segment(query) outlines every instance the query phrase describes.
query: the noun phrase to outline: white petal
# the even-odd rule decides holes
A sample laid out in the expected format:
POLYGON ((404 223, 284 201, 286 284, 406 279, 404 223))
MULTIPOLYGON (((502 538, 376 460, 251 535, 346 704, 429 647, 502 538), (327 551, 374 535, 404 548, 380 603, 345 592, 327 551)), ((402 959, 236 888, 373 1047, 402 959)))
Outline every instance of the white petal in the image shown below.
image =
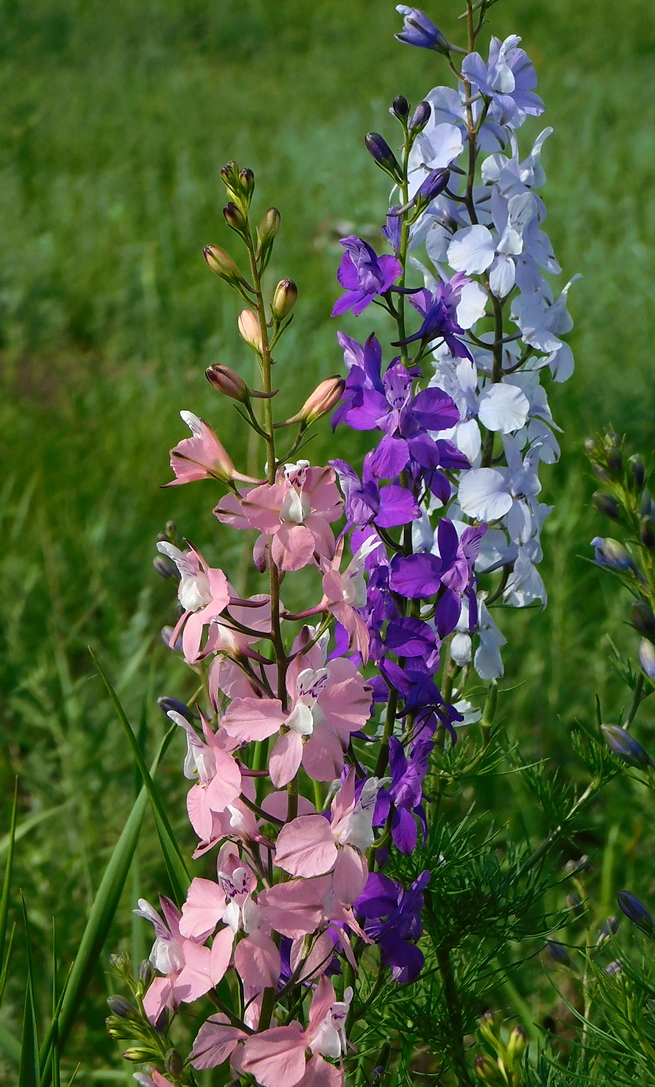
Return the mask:
POLYGON ((516 275, 516 271, 515 264, 512 258, 503 254, 499 254, 496 258, 492 267, 489 280, 490 287, 493 293, 497 298, 502 299, 507 297, 514 286, 516 275))
POLYGON ((462 474, 459 487, 459 503, 463 512, 470 517, 486 521, 499 519, 510 510, 514 500, 508 491, 505 478, 499 471, 489 468, 481 468, 467 471, 462 474))
POLYGON ((487 294, 479 283, 471 281, 462 288, 456 312, 459 325, 463 329, 470 329, 484 314, 487 301, 487 294))
POLYGON ((478 224, 457 232, 448 249, 448 263, 457 271, 463 271, 469 274, 478 274, 486 270, 492 263, 495 252, 495 241, 488 228, 478 224))
POLYGON ((487 429, 505 434, 520 430, 526 423, 529 411, 529 401, 523 392, 515 386, 498 383, 487 386, 480 397, 480 405, 478 415, 480 421, 487 429))

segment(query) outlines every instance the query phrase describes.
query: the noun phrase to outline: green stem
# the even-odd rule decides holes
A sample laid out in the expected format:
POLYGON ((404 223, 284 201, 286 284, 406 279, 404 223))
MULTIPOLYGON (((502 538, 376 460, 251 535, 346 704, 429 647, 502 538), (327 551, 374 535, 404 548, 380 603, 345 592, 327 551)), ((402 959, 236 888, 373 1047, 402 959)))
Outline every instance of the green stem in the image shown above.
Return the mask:
POLYGON ((451 1030, 451 1042, 453 1058, 459 1080, 460 1087, 472 1087, 463 1038, 464 1033, 460 1000, 450 954, 448 948, 442 946, 436 948, 436 956, 442 980, 446 1010, 451 1030))

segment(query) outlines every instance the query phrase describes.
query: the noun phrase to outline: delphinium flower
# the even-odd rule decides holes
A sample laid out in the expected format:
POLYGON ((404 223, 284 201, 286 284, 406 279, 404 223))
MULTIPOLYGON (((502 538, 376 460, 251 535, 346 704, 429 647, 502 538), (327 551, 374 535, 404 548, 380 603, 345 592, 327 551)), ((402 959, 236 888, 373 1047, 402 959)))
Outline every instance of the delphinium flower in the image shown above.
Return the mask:
MULTIPOLYGON (((402 5, 401 42, 446 56, 459 75, 458 89, 436 87, 412 110, 402 95, 393 102, 403 144, 397 155, 382 135, 369 132, 365 147, 395 185, 379 244, 392 248, 386 255, 353 233, 344 239, 333 314, 366 323, 372 304, 390 316, 387 332, 339 333, 348 375, 323 380, 294 415, 276 420, 272 367, 299 293, 293 282, 282 279, 267 304, 262 280, 280 225, 280 214, 271 207, 255 228, 251 215, 255 176, 231 163, 221 172, 227 189, 226 221, 245 247, 247 271, 216 245, 205 249, 207 264, 246 304, 236 319, 242 342, 256 354, 262 382, 256 390, 222 362, 206 372, 213 389, 234 404, 265 447, 261 480, 241 473, 210 426, 188 411, 182 414, 193 434, 170 451, 175 486, 196 482, 210 490, 210 509, 226 529, 257 533, 244 595, 190 543, 184 550, 168 535, 158 543, 163 574, 178 577, 178 619, 165 638, 196 674, 196 691, 188 708, 169 698, 161 707, 185 735, 189 819, 198 839, 193 880, 161 903, 165 920, 144 900, 137 912, 155 926, 155 942, 142 984, 140 1038, 151 1037, 153 1057, 165 1052, 171 1022, 182 1007, 206 996, 208 1016, 198 1025, 188 1061, 150 1062, 143 1082, 189 1084, 188 1070, 231 1066, 221 1075, 267 1087, 342 1087, 349 1062, 361 1060, 350 1040, 367 1008, 360 976, 375 967, 373 990, 416 982, 424 966, 423 909, 437 875, 419 859, 437 819, 440 757, 482 713, 469 699, 471 666, 485 682, 502 676, 501 635, 489 609, 499 601, 518 607, 546 597, 539 573, 541 526, 550 509, 540 502, 539 466, 556 460, 559 449, 540 374, 563 380, 571 371, 565 288, 556 299, 545 275, 559 271, 543 229, 541 135, 523 160, 515 133, 527 116, 541 113, 534 72, 516 37, 492 41, 487 61, 476 49, 487 0, 477 23, 470 18, 467 50, 448 42, 424 12, 402 5), (336 407, 332 422, 364 433, 369 447, 360 467, 337 457, 321 466, 299 457, 309 427, 336 407), (297 612, 287 609, 281 591, 300 570, 309 596, 297 612)), ((492 724, 490 692, 483 724, 492 724)), ((441 946, 438 969, 449 955, 441 946)))

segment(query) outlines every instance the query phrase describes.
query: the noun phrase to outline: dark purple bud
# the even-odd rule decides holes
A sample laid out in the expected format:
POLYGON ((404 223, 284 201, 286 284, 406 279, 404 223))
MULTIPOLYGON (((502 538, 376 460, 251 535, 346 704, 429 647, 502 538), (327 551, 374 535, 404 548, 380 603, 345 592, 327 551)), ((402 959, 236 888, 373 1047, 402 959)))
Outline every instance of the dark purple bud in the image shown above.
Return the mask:
POLYGON ((646 548, 651 549, 655 546, 655 522, 651 516, 646 516, 641 518, 640 523, 640 528, 639 533, 641 542, 646 548))
POLYGON ((615 755, 628 765, 636 767, 655 766, 652 759, 638 741, 624 729, 618 726, 610 725, 602 725, 601 730, 608 746, 615 755))
POLYGON ((413 201, 418 205, 426 205, 444 191, 448 184, 449 178, 449 171, 444 169, 438 169, 430 172, 420 186, 413 201))
POLYGON ((576 917, 583 916, 585 911, 581 900, 577 894, 569 894, 566 898, 566 903, 576 917))
POLYGON ((623 456, 621 450, 618 448, 611 448, 607 455, 607 468, 615 475, 620 474, 623 468, 623 456))
POLYGON ((171 579, 180 580, 180 575, 178 569, 171 559, 166 556, 160 554, 153 558, 153 566, 158 575, 165 579, 171 579))
POLYGON ((620 908, 627 918, 636 925, 647 935, 652 939, 655 939, 655 921, 650 913, 641 901, 629 891, 624 890, 617 893, 617 900, 620 908))
POLYGON ((395 180, 402 181, 402 174, 400 166, 393 152, 385 140, 379 133, 372 132, 365 135, 365 142, 367 149, 375 161, 377 165, 392 176, 395 180))
POLYGON ((394 100, 392 107, 394 115, 400 120, 404 120, 409 115, 409 104, 407 100, 403 95, 399 95, 394 100))
POLYGON ((595 946, 600 947, 610 939, 612 935, 616 934, 621 919, 616 915, 612 915, 604 922, 599 931, 599 934, 595 946))
POLYGON ((592 470, 596 476, 601 482, 607 483, 613 481, 613 476, 606 468, 599 464, 592 464, 592 470))
POLYGON ((170 710, 177 712, 190 721, 198 717, 197 711, 176 698, 168 696, 162 696, 157 699, 157 705, 166 716, 170 710))
POLYGON ((640 505, 640 515, 645 516, 652 515, 655 511, 655 510, 649 490, 645 488, 642 493, 640 505))
POLYGON ((155 976, 153 967, 149 960, 144 960, 139 964, 138 975, 139 982, 145 987, 149 986, 155 976))
POLYGON ((245 233, 246 225, 246 219, 239 207, 234 202, 229 202, 223 209, 223 215, 228 225, 239 234, 242 235, 245 233))
POLYGON ((255 180, 254 172, 249 168, 244 168, 239 171, 239 180, 242 191, 247 197, 251 196, 254 190, 255 180))
POLYGON ((630 615, 632 623, 636 630, 641 634, 652 641, 655 640, 655 618, 649 604, 644 601, 637 601, 631 605, 630 615))
POLYGON ((128 1018, 137 1013, 136 1010, 123 996, 111 996, 107 999, 107 1003, 113 1014, 121 1018, 128 1018))
POLYGON ((593 504, 597 510, 610 518, 614 520, 619 520, 621 515, 621 508, 616 498, 606 492, 596 491, 592 497, 593 504))
POLYGON ((166 1073, 167 1072, 175 1077, 180 1076, 184 1068, 184 1062, 182 1057, 176 1049, 171 1049, 166 1052, 164 1061, 166 1073))
POLYGON ((584 443, 585 451, 588 457, 593 458, 597 458, 602 455, 602 448, 598 440, 594 438, 587 438, 584 443))
POLYGON ((617 959, 609 963, 605 968, 605 973, 610 976, 617 976, 623 973, 623 968, 621 962, 617 959))
POLYGON ((628 473, 628 480, 632 490, 641 491, 644 485, 646 474, 644 461, 641 455, 635 454, 629 458, 627 463, 628 473))
POLYGON ((421 100, 415 108, 412 114, 409 124, 409 128, 412 133, 417 134, 426 126, 431 114, 431 106, 429 102, 421 100))
POLYGON ((639 662, 644 673, 651 682, 655 683, 655 648, 651 642, 645 638, 640 641, 639 652, 639 662))
POLYGON ((565 947, 561 944, 557 942, 548 940, 546 943, 545 948, 546 952, 553 961, 565 965, 571 965, 570 957, 565 947))
POLYGON ((394 36, 399 41, 417 47, 434 50, 447 56, 451 48, 447 40, 432 21, 419 9, 404 5, 397 5, 396 10, 405 17, 402 31, 394 36))

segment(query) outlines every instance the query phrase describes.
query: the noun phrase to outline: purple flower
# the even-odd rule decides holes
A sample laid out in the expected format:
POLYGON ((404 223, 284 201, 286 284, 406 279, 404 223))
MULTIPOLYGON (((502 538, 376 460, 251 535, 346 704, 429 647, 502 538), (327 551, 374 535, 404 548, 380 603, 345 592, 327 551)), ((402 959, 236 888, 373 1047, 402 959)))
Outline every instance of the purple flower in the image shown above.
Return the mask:
POLYGON ((460 271, 447 282, 440 282, 434 292, 425 288, 410 296, 409 301, 417 310, 423 319, 421 326, 417 332, 403 340, 396 342, 391 346, 399 346, 420 340, 424 347, 436 340, 445 342, 454 357, 473 359, 470 352, 460 338, 465 333, 458 310, 462 299, 462 291, 473 282, 460 271))
POLYGON ((369 244, 353 235, 341 240, 342 245, 346 250, 336 276, 346 292, 335 304, 332 311, 332 316, 339 315, 351 309, 356 317, 379 295, 384 294, 402 274, 402 267, 395 257, 388 255, 378 256, 369 244))
POLYGON ((359 527, 374 524, 382 528, 395 527, 406 524, 420 516, 420 511, 415 498, 408 489, 397 484, 379 487, 370 473, 370 453, 364 459, 362 482, 352 467, 342 460, 329 461, 337 472, 340 484, 345 500, 345 511, 348 522, 359 527))
POLYGON ((404 5, 397 5, 396 9, 404 18, 403 30, 395 36, 396 40, 417 47, 435 50, 447 56, 449 52, 449 43, 432 21, 419 9, 404 5))
POLYGON ((623 890, 617 893, 618 904, 623 913, 647 935, 652 939, 655 939, 655 921, 645 905, 634 895, 630 891, 623 890))
POLYGON ((373 821, 373 826, 383 826, 391 814, 391 834, 395 845, 403 854, 410 855, 417 846, 417 817, 421 825, 425 842, 427 831, 425 815, 422 805, 423 798, 422 784, 428 770, 429 756, 434 746, 433 741, 425 739, 415 742, 408 758, 400 741, 392 736, 389 740, 389 767, 391 775, 391 787, 379 789, 373 821))
POLYGON ((491 99, 490 115, 501 125, 510 125, 515 128, 520 126, 528 114, 538 116, 544 111, 543 100, 532 91, 538 82, 533 66, 523 49, 517 48, 521 38, 513 34, 501 42, 496 36, 491 39, 488 64, 485 64, 480 54, 474 52, 465 57, 462 63, 462 72, 465 78, 485 96, 491 99))
POLYGON ((454 743, 457 739, 454 724, 463 720, 462 715, 452 705, 445 703, 441 694, 434 681, 434 673, 438 670, 439 662, 438 654, 434 653, 427 661, 420 657, 414 657, 403 667, 388 659, 380 662, 379 667, 390 687, 396 687, 404 701, 402 715, 414 718, 414 737, 425 739, 432 736, 440 724, 448 730, 454 743))
POLYGON ((354 905, 355 911, 365 918, 365 930, 368 936, 380 946, 382 961, 392 966, 392 979, 406 985, 417 978, 423 966, 424 956, 414 944, 422 935, 421 915, 424 903, 424 890, 431 877, 430 871, 424 871, 407 890, 400 884, 378 873, 370 873, 363 893, 354 905))

